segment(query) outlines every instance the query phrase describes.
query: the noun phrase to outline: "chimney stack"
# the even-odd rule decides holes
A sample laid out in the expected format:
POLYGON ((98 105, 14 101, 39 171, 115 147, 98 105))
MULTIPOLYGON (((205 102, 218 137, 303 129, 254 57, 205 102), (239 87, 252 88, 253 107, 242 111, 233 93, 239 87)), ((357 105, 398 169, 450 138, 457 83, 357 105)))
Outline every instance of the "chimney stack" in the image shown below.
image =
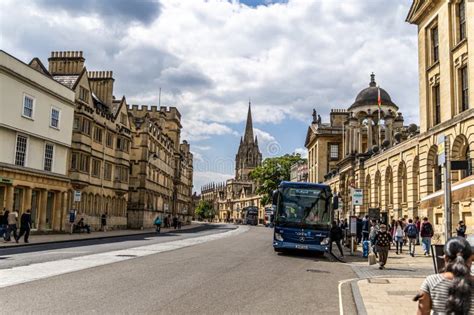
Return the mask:
POLYGON ((49 71, 53 76, 58 75, 76 75, 80 74, 84 67, 85 60, 83 57, 83 51, 53 51, 50 58, 48 58, 49 66, 49 71))
POLYGON ((107 105, 111 107, 113 100, 113 88, 114 80, 112 71, 88 71, 87 73, 91 88, 94 94, 103 102, 107 105))

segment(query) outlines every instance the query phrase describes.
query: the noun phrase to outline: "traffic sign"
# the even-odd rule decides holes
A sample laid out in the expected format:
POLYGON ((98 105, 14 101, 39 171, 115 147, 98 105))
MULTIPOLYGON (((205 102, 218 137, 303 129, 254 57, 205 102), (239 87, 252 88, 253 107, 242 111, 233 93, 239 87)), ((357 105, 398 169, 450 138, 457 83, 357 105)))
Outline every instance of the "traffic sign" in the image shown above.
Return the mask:
POLYGON ((355 188, 352 191, 352 202, 353 206, 362 205, 363 203, 363 189, 355 188))
POLYGON ((81 202, 81 191, 75 190, 74 193, 74 202, 81 202))
POLYGON ((444 165, 446 161, 445 146, 445 141, 446 139, 444 134, 442 134, 438 136, 437 143, 438 166, 442 166, 444 165))

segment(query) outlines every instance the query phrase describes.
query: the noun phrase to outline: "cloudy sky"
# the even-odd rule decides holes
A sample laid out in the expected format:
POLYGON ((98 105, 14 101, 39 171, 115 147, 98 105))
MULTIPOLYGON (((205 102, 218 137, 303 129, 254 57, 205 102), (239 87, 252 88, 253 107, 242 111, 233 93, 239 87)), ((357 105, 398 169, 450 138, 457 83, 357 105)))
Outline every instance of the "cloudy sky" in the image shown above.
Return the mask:
POLYGON ((83 50, 88 70, 113 70, 115 78, 115 96, 125 95, 130 104, 157 104, 160 86, 162 90, 162 105, 177 106, 183 115, 183 136, 190 141, 195 157, 195 190, 208 181, 221 181, 232 177, 236 150, 244 127, 248 103, 251 98, 254 123, 264 157, 295 152, 305 153, 304 140, 313 107, 326 121, 330 108, 349 108, 359 90, 368 86, 370 72, 375 72, 377 83, 388 91, 403 113, 407 123, 418 122, 417 40, 416 27, 405 22, 411 0, 282 0, 278 1, 266 0, 109 0, 41 0, 31 1, 1 0, 0 5, 0 48, 26 62, 37 56, 46 63, 51 50, 83 50))

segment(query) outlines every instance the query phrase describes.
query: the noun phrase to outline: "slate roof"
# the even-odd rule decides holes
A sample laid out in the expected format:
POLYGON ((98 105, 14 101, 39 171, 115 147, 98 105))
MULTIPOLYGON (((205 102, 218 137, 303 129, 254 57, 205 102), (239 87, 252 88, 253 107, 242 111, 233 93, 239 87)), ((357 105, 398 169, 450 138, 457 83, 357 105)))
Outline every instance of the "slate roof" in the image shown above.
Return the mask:
POLYGON ((71 89, 72 89, 74 85, 79 77, 79 75, 56 75, 52 77, 56 81, 66 86, 71 89))

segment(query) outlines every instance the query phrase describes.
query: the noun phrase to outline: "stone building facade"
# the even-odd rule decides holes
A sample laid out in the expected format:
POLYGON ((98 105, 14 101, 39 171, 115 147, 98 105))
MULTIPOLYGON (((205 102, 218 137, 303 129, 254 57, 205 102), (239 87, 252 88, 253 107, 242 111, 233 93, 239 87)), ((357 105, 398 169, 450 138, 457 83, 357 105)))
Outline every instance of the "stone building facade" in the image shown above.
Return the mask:
POLYGON ((241 138, 240 143, 235 160, 235 178, 227 180, 224 184, 211 183, 203 187, 201 191, 201 199, 210 202, 216 211, 216 221, 225 221, 240 222, 244 217, 243 209, 250 206, 256 206, 259 210, 259 222, 263 223, 264 215, 264 205, 260 204, 261 197, 255 193, 256 187, 256 183, 249 178, 249 174, 252 170, 261 165, 262 161, 262 155, 259 149, 257 137, 254 137, 250 102, 249 105, 246 124, 243 138, 241 138))
POLYGON ((127 207, 130 160, 129 156, 131 137, 131 133, 125 96, 117 100, 113 94, 114 79, 112 71, 87 71, 83 54, 79 51, 64 51, 62 52, 52 52, 49 60, 49 72, 54 80, 72 89, 75 93, 75 109, 72 134, 72 145, 69 157, 69 176, 72 188, 69 193, 69 209, 76 209, 79 217, 84 217, 86 222, 96 229, 100 227, 100 216, 107 213, 108 219, 107 223, 110 228, 127 228, 127 207), (73 191, 81 191, 81 198, 80 202, 74 202, 73 191))
POLYGON ((306 160, 298 162, 292 165, 290 169, 290 181, 295 182, 307 182, 308 180, 308 164, 306 160))
POLYGON ((387 219, 404 217, 427 216, 435 226, 436 237, 442 240, 445 231, 443 181, 441 169, 437 164, 437 138, 444 134, 449 140, 448 152, 450 160, 467 160, 470 167, 466 170, 452 171, 452 219, 454 224, 463 219, 470 229, 468 233, 474 233, 474 178, 472 171, 472 161, 474 154, 474 80, 472 80, 474 51, 468 49, 474 40, 474 3, 469 1, 430 1, 414 0, 407 18, 408 22, 418 25, 419 52, 420 112, 420 128, 415 125, 405 126, 402 115, 386 91, 376 86, 375 77, 371 78, 368 88, 361 91, 348 109, 331 111, 331 123, 321 123, 320 119, 314 119, 308 130, 306 143, 309 153, 310 180, 330 184, 334 192, 342 197, 340 216, 352 214, 366 214, 369 208, 378 208, 387 219), (364 205, 351 208, 350 187, 362 188, 364 192, 364 205), (329 143, 337 144, 341 154, 333 160, 327 161, 329 143))
POLYGON ((180 142, 181 122, 181 115, 176 107, 159 107, 154 106, 148 107, 134 105, 128 109, 132 127, 133 141, 131 151, 131 162, 130 191, 128 207, 129 221, 129 226, 133 228, 152 227, 157 216, 178 216, 181 221, 190 222, 194 212, 192 197, 193 156, 187 141, 180 142))
POLYGON ((112 71, 87 71, 82 51, 51 52, 48 68, 36 57, 27 65, 0 50, 1 97, 0 138, 5 146, 0 155, 0 206, 22 212, 29 208, 33 211, 33 229, 62 231, 70 229, 67 212, 73 209, 95 230, 101 227, 101 215, 106 214, 108 228, 135 228, 150 227, 157 214, 178 215, 183 222, 189 222, 192 216, 193 158, 188 142, 180 140, 181 127, 181 115, 175 107, 148 108, 129 107, 124 96, 114 98, 114 80, 112 71), (74 199, 80 191, 80 202, 74 199))
POLYGON ((74 91, 55 81, 37 58, 33 59, 28 65, 6 53, 0 50, 0 140, 2 149, 0 151, 0 209, 16 210, 21 214, 30 208, 32 216, 33 228, 41 231, 50 230, 59 231, 64 229, 68 206, 67 197, 70 186, 68 158, 68 152, 71 146, 74 111, 74 91))

